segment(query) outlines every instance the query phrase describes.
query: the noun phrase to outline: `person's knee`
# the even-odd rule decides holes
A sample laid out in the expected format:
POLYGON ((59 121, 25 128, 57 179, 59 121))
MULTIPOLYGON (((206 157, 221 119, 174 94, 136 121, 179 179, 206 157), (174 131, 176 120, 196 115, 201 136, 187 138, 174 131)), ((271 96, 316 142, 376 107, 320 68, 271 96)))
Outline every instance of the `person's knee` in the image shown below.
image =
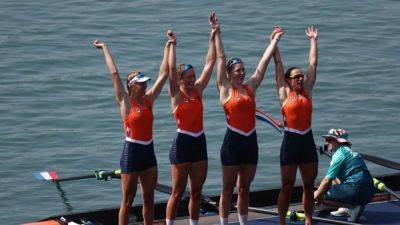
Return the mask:
POLYGON ((132 207, 130 206, 134 203, 133 202, 134 197, 132 193, 125 193, 125 195, 124 193, 122 197, 122 201, 121 205, 125 207, 132 207))
POLYGON ((281 191, 290 193, 292 189, 294 186, 295 180, 288 179, 284 179, 283 181, 282 179, 281 187, 281 191))
POLYGON ((303 189, 308 192, 313 192, 315 182, 313 181, 315 180, 307 180, 303 181, 303 189))
POLYGON ((249 195, 250 187, 249 185, 240 185, 238 188, 238 195, 241 196, 247 196, 249 195))
POLYGON ((183 187, 178 186, 180 187, 174 187, 172 191, 171 198, 178 200, 180 200, 182 197, 185 190, 185 188, 183 187))
POLYGON ((231 198, 233 194, 233 186, 224 186, 222 190, 222 195, 225 197, 231 198))
POLYGON ((190 190, 190 198, 194 200, 199 200, 201 197, 202 188, 194 188, 190 190))
POLYGON ((142 194, 143 200, 143 204, 152 204, 154 201, 154 191, 144 191, 142 194))

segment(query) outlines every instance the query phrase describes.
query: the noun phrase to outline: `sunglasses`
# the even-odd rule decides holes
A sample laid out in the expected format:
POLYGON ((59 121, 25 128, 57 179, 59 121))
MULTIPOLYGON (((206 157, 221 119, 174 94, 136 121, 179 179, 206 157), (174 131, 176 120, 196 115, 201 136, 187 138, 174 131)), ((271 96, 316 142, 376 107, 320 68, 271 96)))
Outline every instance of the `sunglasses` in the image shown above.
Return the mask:
POLYGON ((334 141, 336 139, 332 138, 326 138, 326 142, 328 142, 329 143, 334 141))
POLYGON ((295 80, 302 78, 304 78, 304 74, 297 74, 289 77, 292 79, 297 79, 295 80))

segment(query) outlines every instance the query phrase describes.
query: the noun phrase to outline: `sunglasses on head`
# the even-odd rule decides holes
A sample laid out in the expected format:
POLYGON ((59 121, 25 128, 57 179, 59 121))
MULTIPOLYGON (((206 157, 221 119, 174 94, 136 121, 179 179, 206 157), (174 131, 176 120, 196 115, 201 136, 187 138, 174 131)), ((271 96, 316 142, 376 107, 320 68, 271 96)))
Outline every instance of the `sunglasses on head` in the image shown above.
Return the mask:
POLYGON ((132 86, 134 84, 139 82, 137 82, 141 77, 142 79, 145 75, 141 72, 140 72, 128 82, 128 86, 132 86))
POLYGON ((229 68, 236 64, 241 63, 242 63, 241 59, 237 58, 233 58, 229 64, 228 67, 229 68))
POLYGON ((182 69, 182 74, 183 74, 193 68, 193 66, 189 64, 184 64, 183 71, 182 69))

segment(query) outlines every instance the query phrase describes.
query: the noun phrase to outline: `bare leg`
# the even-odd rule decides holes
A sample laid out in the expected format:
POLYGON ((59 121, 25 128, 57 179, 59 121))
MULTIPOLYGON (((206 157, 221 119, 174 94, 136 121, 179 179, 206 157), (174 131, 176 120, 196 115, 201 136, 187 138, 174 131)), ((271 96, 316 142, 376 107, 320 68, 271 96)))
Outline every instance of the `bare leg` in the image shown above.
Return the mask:
POLYGON ((238 213, 242 215, 248 215, 249 195, 251 182, 253 181, 256 171, 256 165, 241 165, 239 168, 238 179, 237 183, 238 197, 237 203, 238 209, 238 213))
POLYGON ((166 215, 166 219, 170 219, 168 220, 174 219, 179 208, 180 201, 183 194, 186 188, 188 176, 190 168, 190 163, 183 163, 179 164, 172 164, 171 166, 172 178, 172 192, 167 204, 166 215))
POLYGON ((157 182, 157 167, 153 167, 146 170, 144 171, 139 174, 139 179, 141 186, 142 193, 143 199, 143 204, 142 213, 144 221, 144 225, 151 225, 153 224, 154 216, 154 190, 156 186, 157 182))
POLYGON ((314 184, 318 171, 318 162, 314 162, 316 163, 308 163, 299 165, 300 172, 302 177, 303 191, 302 201, 306 220, 305 223, 307 225, 312 225, 313 223, 312 219, 312 215, 314 203, 314 184))
POLYGON ((121 184, 122 196, 120 210, 119 209, 118 224, 121 225, 127 225, 128 223, 129 216, 130 212, 130 209, 133 203, 134 198, 136 194, 137 186, 137 181, 138 173, 129 173, 127 174, 121 174, 121 184))
POLYGON ((290 199, 292 190, 295 182, 297 169, 297 165, 287 165, 285 166, 281 166, 281 188, 278 199, 279 224, 281 225, 285 225, 286 223, 286 216, 289 206, 290 199))
POLYGON ((189 172, 190 186, 190 193, 189 210, 190 218, 193 220, 199 220, 199 215, 201 203, 201 196, 203 185, 206 179, 207 173, 207 171, 208 161, 204 160, 202 161, 196 162, 191 164, 191 167, 189 172))
POLYGON ((219 214, 221 218, 226 218, 229 216, 229 212, 231 205, 231 200, 233 192, 234 187, 236 183, 238 174, 239 166, 224 166, 223 164, 222 169, 222 177, 223 187, 221 192, 219 208, 219 214))

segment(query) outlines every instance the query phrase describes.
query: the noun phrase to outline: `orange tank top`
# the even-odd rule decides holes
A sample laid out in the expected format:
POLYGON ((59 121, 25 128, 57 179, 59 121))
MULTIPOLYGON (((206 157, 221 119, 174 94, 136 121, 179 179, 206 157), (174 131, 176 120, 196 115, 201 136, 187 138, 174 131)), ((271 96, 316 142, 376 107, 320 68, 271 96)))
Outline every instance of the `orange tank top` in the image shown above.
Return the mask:
POLYGON ((152 135, 153 119, 154 121, 152 110, 152 101, 146 98, 144 98, 145 103, 145 107, 141 106, 135 99, 131 99, 131 108, 128 116, 125 118, 124 123, 125 128, 126 140, 131 142, 143 144, 150 144, 152 141, 152 135))
POLYGON ((223 106, 225 113, 227 121, 228 128, 238 133, 243 135, 248 136, 255 131, 255 110, 256 106, 255 102, 254 95, 251 89, 245 85, 244 85, 247 95, 240 94, 237 90, 233 88, 231 95, 229 99, 223 106))
POLYGON ((178 132, 190 135, 196 137, 200 136, 203 132, 203 106, 202 102, 201 95, 197 92, 193 100, 187 96, 181 91, 180 92, 181 97, 181 101, 173 112, 176 123, 178 128, 178 132))
POLYGON ((285 130, 303 135, 307 133, 311 129, 312 111, 312 102, 308 95, 303 92, 297 95, 295 91, 291 91, 288 97, 282 107, 282 113, 284 121, 285 126, 285 130))

